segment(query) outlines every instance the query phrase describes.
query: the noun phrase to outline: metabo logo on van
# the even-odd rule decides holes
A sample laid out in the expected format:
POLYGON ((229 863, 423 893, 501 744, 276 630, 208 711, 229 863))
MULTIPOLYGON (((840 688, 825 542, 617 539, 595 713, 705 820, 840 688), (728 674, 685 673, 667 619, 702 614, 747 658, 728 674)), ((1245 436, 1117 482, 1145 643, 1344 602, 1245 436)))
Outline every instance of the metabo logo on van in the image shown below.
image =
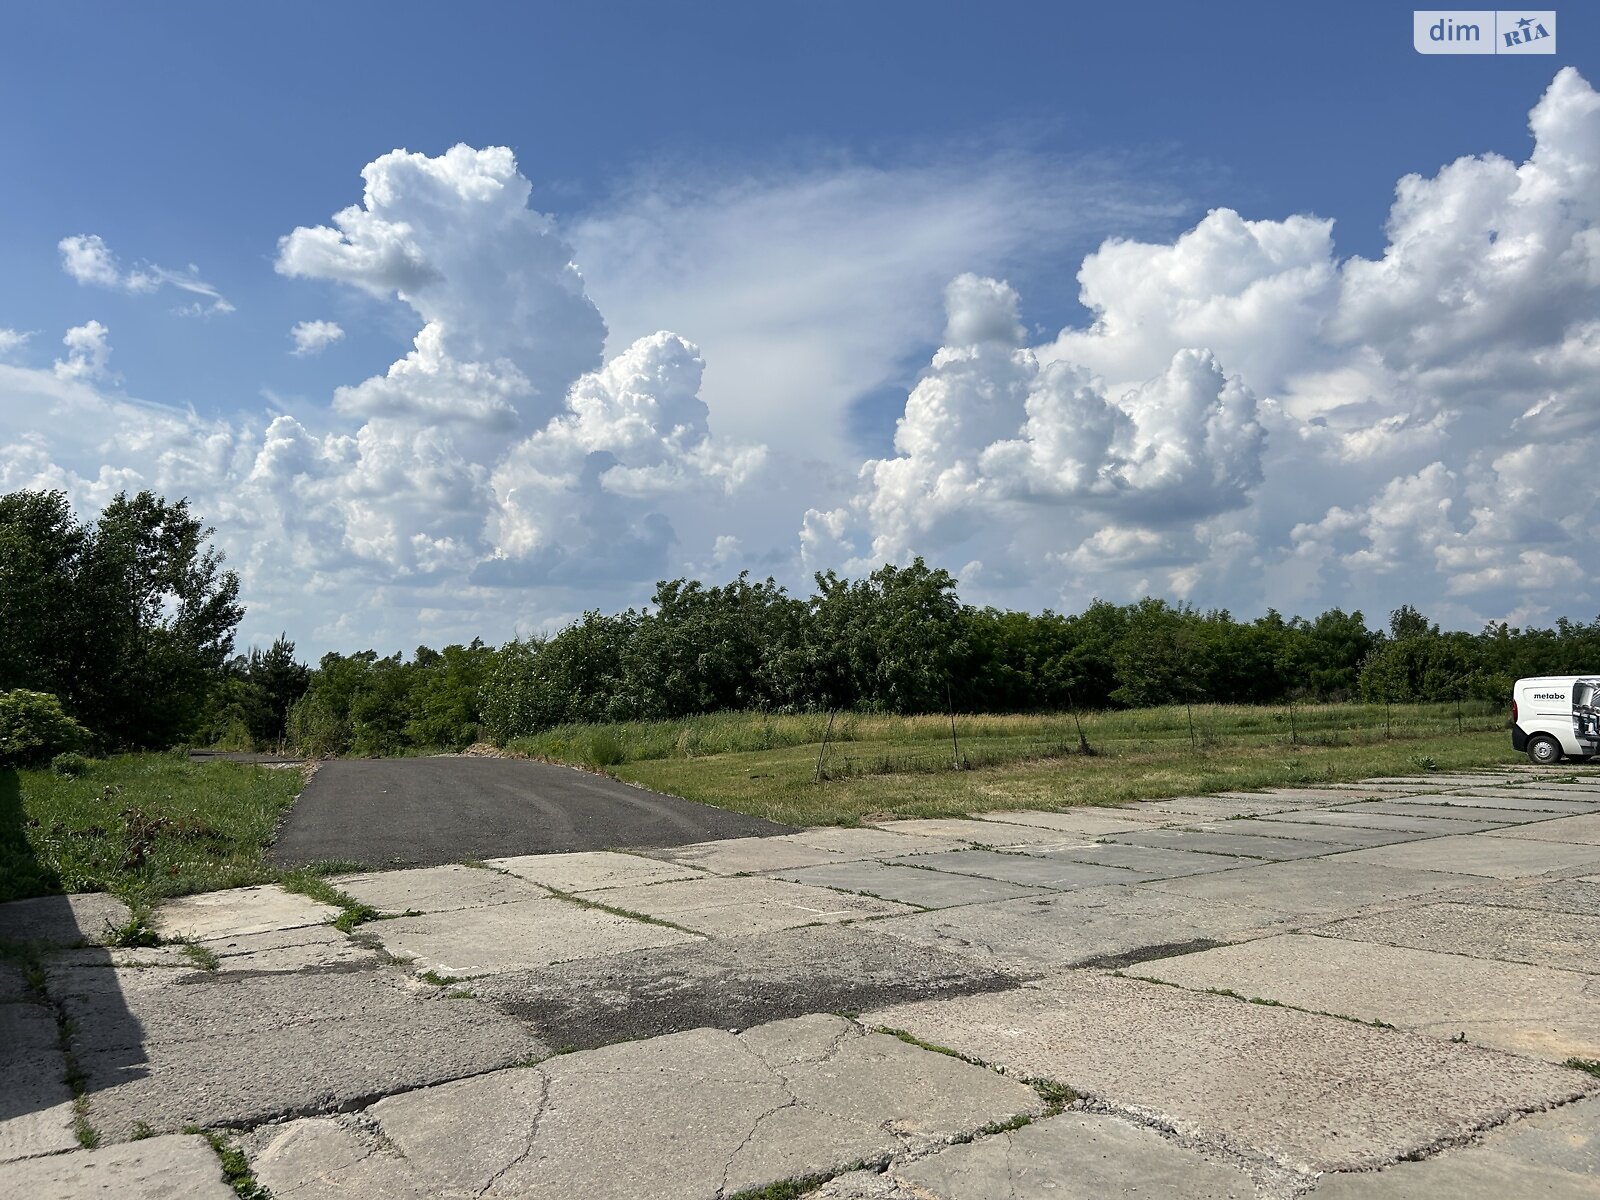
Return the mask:
POLYGON ((1559 700, 1567 699, 1565 693, 1552 693, 1547 692, 1543 693, 1534 693, 1532 697, 1536 699, 1559 700))

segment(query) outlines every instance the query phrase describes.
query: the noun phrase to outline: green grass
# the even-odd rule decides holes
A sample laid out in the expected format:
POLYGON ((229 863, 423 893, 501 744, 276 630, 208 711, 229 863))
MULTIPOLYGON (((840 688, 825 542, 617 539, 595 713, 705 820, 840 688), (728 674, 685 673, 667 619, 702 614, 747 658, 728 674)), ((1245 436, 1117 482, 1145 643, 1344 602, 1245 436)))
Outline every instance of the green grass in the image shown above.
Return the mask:
POLYGON ((1401 705, 1326 705, 1286 707, 1199 705, 1084 714, 1081 725, 1094 755, 1079 754, 1077 728, 1070 714, 957 716, 956 737, 964 769, 956 770, 949 718, 839 714, 823 753, 827 714, 724 713, 678 721, 563 726, 507 744, 512 751, 595 769, 658 791, 796 825, 844 824, 891 816, 952 816, 1003 808, 1057 808, 1209 792, 1346 781, 1371 776, 1459 769, 1515 761, 1499 705, 1401 705))
POLYGON ((0 901, 65 892, 111 891, 133 904, 137 914, 125 932, 125 944, 147 944, 140 914, 151 901, 164 897, 259 883, 279 877, 263 858, 280 821, 305 783, 302 772, 221 761, 192 763, 181 753, 128 755, 90 761, 86 772, 72 779, 45 769, 0 769, 0 901))
POLYGON ((224 1134, 213 1130, 206 1130, 203 1135, 218 1157, 225 1181, 241 1200, 271 1200, 271 1193, 256 1180, 244 1154, 229 1142, 224 1134))

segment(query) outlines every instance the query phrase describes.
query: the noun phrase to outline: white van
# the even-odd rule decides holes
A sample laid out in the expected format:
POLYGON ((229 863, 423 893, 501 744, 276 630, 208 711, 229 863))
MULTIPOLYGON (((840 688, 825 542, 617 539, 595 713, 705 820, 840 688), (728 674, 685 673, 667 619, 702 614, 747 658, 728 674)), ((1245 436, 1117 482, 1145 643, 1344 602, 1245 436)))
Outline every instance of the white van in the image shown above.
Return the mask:
POLYGON ((1600 675, 1520 678, 1514 685, 1512 713, 1512 746, 1518 752, 1525 751, 1536 765, 1550 765, 1565 757, 1582 763, 1600 751, 1600 675))

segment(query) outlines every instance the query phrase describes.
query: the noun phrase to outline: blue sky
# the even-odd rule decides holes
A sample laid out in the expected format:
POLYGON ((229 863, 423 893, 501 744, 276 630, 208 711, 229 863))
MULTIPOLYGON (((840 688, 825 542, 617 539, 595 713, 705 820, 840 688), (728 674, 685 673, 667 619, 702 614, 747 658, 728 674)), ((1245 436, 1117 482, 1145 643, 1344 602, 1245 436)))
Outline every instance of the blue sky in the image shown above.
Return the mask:
MULTIPOLYGON (((1561 9, 1557 56, 1422 58, 1411 49, 1411 9, 1389 4, 1303 5, 743 4, 146 6, 65 3, 14 10, 0 55, 1 138, 11 167, 0 178, 0 328, 31 335, 9 355, 17 371, 49 372, 67 330, 95 320, 109 331, 105 369, 73 379, 108 401, 173 406, 228 425, 241 461, 272 417, 288 414, 318 438, 356 436, 359 414, 332 399, 400 361, 425 320, 479 345, 504 341, 450 301, 429 317, 381 280, 324 263, 287 270, 279 240, 361 202, 361 169, 398 147, 433 160, 453 146, 507 147, 609 327, 605 359, 660 328, 701 349, 708 434, 767 449, 761 466, 706 468, 713 491, 664 499, 639 482, 598 486, 642 509, 578 508, 547 525, 621 521, 655 548, 596 576, 519 568, 514 598, 466 564, 388 563, 346 516, 319 529, 352 553, 291 552, 337 618, 264 569, 246 575, 264 630, 275 620, 309 642, 350 645, 545 627, 584 607, 638 601, 659 571, 756 569, 799 580, 808 568, 921 552, 968 572, 980 597, 1032 606, 1149 591, 1242 609, 1400 603, 1378 529, 1335 518, 1322 547, 1350 570, 1295 574, 1292 529, 1363 510, 1394 481, 1426 479, 1428 449, 1375 471, 1361 495, 1317 494, 1289 527, 1219 528, 1224 515, 1273 508, 1270 459, 1213 469, 1214 495, 1183 489, 1113 514, 1087 490, 980 479, 946 521, 894 522, 910 502, 853 483, 865 463, 895 461, 894 428, 944 336, 944 286, 963 272, 1006 281, 1014 292, 1025 344, 1121 388, 1161 376, 1171 353, 1063 347, 1057 331, 1088 326, 1077 271, 1108 237, 1173 246, 1217 207, 1259 223, 1305 214, 1334 219, 1329 261, 1381 258, 1397 180, 1471 156, 1529 157, 1529 113, 1564 65, 1600 78, 1594 9, 1561 9), (64 272, 60 240, 93 235, 128 273, 203 280, 232 310, 180 316, 198 295, 173 284, 95 286, 64 272), (344 337, 314 354, 290 355, 291 325, 335 321, 344 337), (1256 565, 1219 566, 1246 535, 1256 565), (673 531, 650 542, 651 512, 673 531), (800 382, 815 371, 816 410, 800 382), (1010 554, 977 553, 999 537, 1010 554)), ((1600 603, 1559 580, 1566 562, 1587 570, 1575 513, 1543 514, 1499 535, 1500 558, 1472 539, 1497 455, 1472 428, 1503 425, 1419 379, 1375 334, 1364 345, 1388 375, 1363 385, 1361 427, 1381 412, 1451 433, 1435 458, 1458 489, 1447 506, 1457 544, 1416 598, 1453 623, 1590 614, 1600 603), (1521 560, 1534 524, 1545 559, 1521 560)), ((30 432, 58 472, 14 466, 10 485, 60 480, 88 510, 112 477, 206 494, 237 487, 137 461, 138 434, 69 447, 20 375, 0 395, 9 433, 30 432)), ((1305 380, 1358 370, 1321 343, 1242 380, 1270 417, 1280 399, 1313 431, 1329 427, 1305 380)), ((1541 330, 1546 344, 1569 341, 1594 299, 1580 288, 1541 330)), ((1172 347, 1214 351, 1223 379, 1251 360, 1174 329, 1172 347)), ((493 501, 496 457, 462 453, 485 477, 463 487, 493 501)), ((545 388, 546 408, 518 407, 524 435, 562 410, 545 388)), ((491 512, 478 554, 508 558, 491 512)), ((1264 455, 1296 438, 1264 420, 1264 455)), ((519 341, 511 357, 526 376, 537 349, 519 341)), ((1145 438, 1146 480, 1167 451, 1145 438)), ((582 442, 632 468, 613 441, 582 442)), ((981 432, 994 445, 1015 437, 1015 423, 981 432)), ((460 547, 465 525, 425 537, 460 547)), ((595 556, 593 543, 572 542, 559 557, 595 556)), ((1365 334, 1339 335, 1347 357, 1365 334)))

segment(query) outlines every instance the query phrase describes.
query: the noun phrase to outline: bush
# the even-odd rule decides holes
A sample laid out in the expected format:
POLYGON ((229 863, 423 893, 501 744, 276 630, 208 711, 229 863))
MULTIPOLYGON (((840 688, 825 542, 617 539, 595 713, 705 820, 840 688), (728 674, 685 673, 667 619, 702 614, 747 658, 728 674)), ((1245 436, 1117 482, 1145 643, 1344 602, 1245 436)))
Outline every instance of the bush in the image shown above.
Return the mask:
POLYGON ((349 722, 342 719, 322 697, 313 692, 303 696, 290 708, 288 718, 288 740, 298 753, 315 757, 343 752, 349 748, 352 736, 349 722))
POLYGON ((18 689, 0 693, 0 764, 26 765, 45 761, 62 752, 79 750, 89 743, 89 731, 65 713, 57 697, 47 693, 18 689))
POLYGON ((51 761, 51 769, 57 775, 72 778, 81 777, 88 769, 88 762, 82 755, 71 751, 55 754, 51 761))

